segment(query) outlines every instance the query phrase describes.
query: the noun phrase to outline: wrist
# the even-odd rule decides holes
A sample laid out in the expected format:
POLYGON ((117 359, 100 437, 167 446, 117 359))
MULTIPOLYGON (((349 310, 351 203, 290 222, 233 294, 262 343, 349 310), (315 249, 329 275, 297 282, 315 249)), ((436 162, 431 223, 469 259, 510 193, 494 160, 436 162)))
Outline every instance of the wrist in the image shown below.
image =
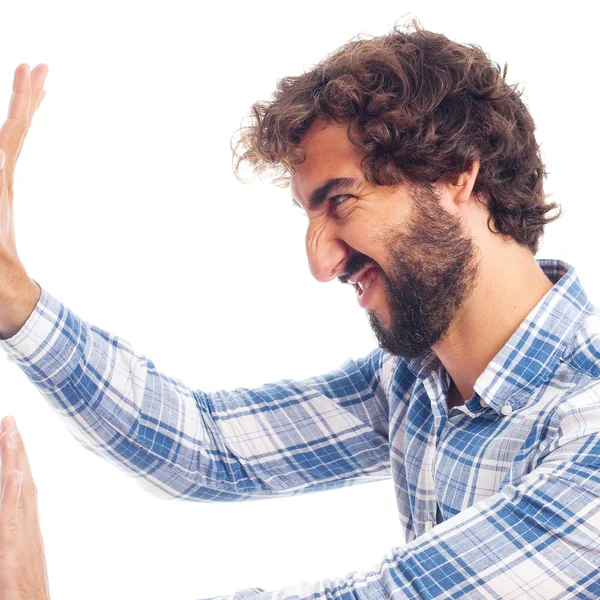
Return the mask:
POLYGON ((33 312, 41 296, 41 287, 27 275, 14 284, 10 291, 0 294, 0 339, 9 339, 18 333, 33 312))

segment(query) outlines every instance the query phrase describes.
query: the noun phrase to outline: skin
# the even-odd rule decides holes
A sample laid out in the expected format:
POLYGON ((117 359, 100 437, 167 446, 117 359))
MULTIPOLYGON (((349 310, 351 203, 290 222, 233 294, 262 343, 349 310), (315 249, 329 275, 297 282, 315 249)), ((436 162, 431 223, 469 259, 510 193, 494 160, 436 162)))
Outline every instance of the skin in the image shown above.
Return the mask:
MULTIPOLYGON (((307 159, 296 168, 291 180, 293 198, 308 214, 306 248, 311 274, 323 283, 339 276, 343 281, 368 260, 377 264, 382 276, 373 284, 368 309, 372 323, 382 334, 397 333, 394 339, 399 348, 410 342, 411 351, 421 351, 417 338, 411 341, 397 319, 405 307, 428 299, 448 274, 465 285, 447 286, 452 302, 444 303, 441 296, 433 303, 428 320, 420 324, 425 335, 437 327, 431 346, 452 378, 448 403, 450 408, 472 397, 475 381, 537 303, 553 287, 528 249, 505 237, 492 234, 487 227, 487 211, 471 192, 479 167, 477 162, 454 183, 434 186, 439 208, 431 208, 432 196, 416 195, 406 186, 389 188, 366 183, 359 165, 363 155, 348 141, 345 124, 329 124, 316 120, 301 141, 307 159), (316 209, 309 206, 310 195, 329 178, 350 177, 358 181, 353 187, 337 192, 316 209), (448 218, 448 229, 438 229, 432 237, 428 223, 435 219, 442 221, 448 218), (454 233, 449 252, 440 252, 439 248, 454 233), (408 273, 417 275, 406 282, 402 277, 408 273), (461 261, 451 259, 462 249, 461 261), (390 291, 396 289, 398 297, 391 298, 390 291)), ((0 511, 0 597, 4 600, 49 600, 47 571, 39 520, 36 489, 22 439, 11 417, 2 419, 0 446, 2 457, 0 511)), ((39 301, 40 289, 28 275, 17 254, 13 219, 14 169, 32 119, 45 94, 43 87, 49 69, 43 64, 30 71, 26 63, 16 68, 8 119, 0 130, 0 163, 5 155, 4 165, 0 169, 0 335, 6 339, 19 331, 39 301)))
POLYGON ((4 417, 1 424, 0 444, 2 461, 1 472, 0 527, 0 599, 5 600, 50 600, 49 589, 43 540, 40 529, 37 501, 37 489, 34 482, 24 444, 13 417, 4 417))
POLYGON ((16 68, 13 83, 13 93, 10 101, 7 119, 0 129, 0 163, 4 163, 0 171, 0 336, 7 339, 19 331, 37 304, 41 293, 39 286, 29 277, 17 253, 14 222, 14 176, 16 164, 33 118, 45 95, 44 85, 48 72, 48 65, 40 64, 31 71, 28 64, 21 64, 16 68))
MULTIPOLYGON (((5 417, 1 423, 0 445, 1 459, 0 486, 0 596, 1 600, 50 600, 45 556, 39 524, 36 488, 22 438, 12 417, 5 417)), ((44 84, 49 68, 42 64, 30 71, 29 65, 23 64, 16 68, 7 119, 0 130, 0 170, 0 336, 8 338, 21 329, 35 307, 40 295, 40 288, 29 278, 17 253, 14 224, 14 175, 16 163, 33 117, 45 95, 44 84)))
MULTIPOLYGON (((373 310, 368 310, 369 320, 381 347, 392 354, 405 357, 422 357, 430 354, 432 347, 444 338, 456 314, 477 281, 479 270, 477 248, 464 229, 459 218, 446 212, 439 204, 439 200, 432 190, 415 188, 411 190, 412 212, 403 229, 389 230, 385 235, 384 239, 389 265, 389 273, 381 272, 382 284, 385 288, 389 322, 385 325, 373 310)), ((346 269, 350 271, 353 261, 349 260, 346 269)), ((362 262, 368 263, 370 259, 366 255, 362 262)))
MULTIPOLYGON (((301 145, 306 159, 295 168, 291 178, 291 190, 294 201, 307 213, 306 250, 311 273, 318 281, 325 282, 338 277, 343 281, 354 273, 362 255, 375 262, 389 281, 402 285, 398 261, 410 250, 417 273, 419 264, 414 252, 421 252, 421 265, 432 283, 435 276, 441 282, 450 262, 437 273, 430 254, 434 247, 422 245, 414 249, 409 243, 413 233, 424 234, 426 227, 425 214, 407 184, 390 188, 369 183, 364 178, 361 168, 362 153, 348 140, 346 123, 330 123, 317 118, 303 137, 301 145), (338 190, 319 207, 311 209, 309 202, 312 193, 330 178, 355 178, 359 183, 351 188, 338 190)), ((462 290, 455 290, 455 300, 460 302, 451 313, 441 315, 449 321, 438 341, 428 349, 435 352, 451 377, 448 404, 450 409, 473 397, 476 380, 530 312, 553 286, 529 249, 504 236, 492 233, 487 226, 488 210, 472 192, 480 164, 475 160, 470 170, 462 174, 455 184, 434 184, 434 190, 440 207, 458 227, 466 243, 473 251, 460 273, 466 284, 462 290)), ((372 320, 390 333, 393 326, 390 298, 384 276, 375 281, 367 309, 372 320)), ((443 241, 438 231, 438 241, 443 241)))

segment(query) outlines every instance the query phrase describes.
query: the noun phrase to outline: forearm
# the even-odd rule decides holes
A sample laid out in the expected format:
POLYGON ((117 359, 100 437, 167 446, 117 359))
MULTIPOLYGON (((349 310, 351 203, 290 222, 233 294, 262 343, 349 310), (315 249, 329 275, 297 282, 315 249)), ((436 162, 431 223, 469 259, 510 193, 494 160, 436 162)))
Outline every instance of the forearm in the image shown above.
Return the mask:
POLYGON ((12 357, 16 364, 61 417, 69 430, 84 447, 106 458, 135 477, 145 488, 162 497, 193 497, 200 500, 234 500, 243 498, 225 481, 220 485, 206 473, 223 470, 216 468, 212 457, 222 454, 212 441, 217 435, 208 431, 212 427, 209 415, 203 415, 192 391, 181 382, 158 372, 151 361, 135 352, 128 342, 86 322, 35 283, 41 295, 33 310, 15 334, 0 344, 12 357))
MULTIPOLYGON (((498 492, 470 506, 407 544, 394 548, 371 568, 350 573, 343 577, 302 583, 274 591, 252 588, 202 600, 368 600, 388 598, 417 600, 516 598, 529 600, 591 598, 600 598, 600 479, 597 475, 600 465, 600 433, 574 439, 571 434, 584 422, 592 429, 598 429, 598 423, 584 420, 581 413, 583 402, 577 402, 575 407, 560 423, 561 440, 571 440, 544 456, 540 464, 516 485, 507 484, 498 492)), ((323 543, 327 535, 317 536, 314 543, 323 543)), ((598 413, 597 404, 587 411, 598 413)))
POLYGON ((283 381, 258 388, 206 393, 191 389, 180 381, 160 373, 149 359, 135 351, 127 341, 84 321, 43 289, 40 301, 19 332, 0 343, 63 419, 67 427, 83 446, 103 456, 147 484, 155 494, 209 501, 229 501, 317 491, 390 476, 386 404, 378 385, 379 353, 360 361, 349 361, 344 367, 326 375, 299 382, 283 381), (353 402, 340 402, 346 393, 353 402))
POLYGON ((28 277, 23 277, 15 282, 6 290, 0 292, 0 339, 6 340, 12 337, 20 331, 25 323, 33 312, 41 296, 41 288, 36 282, 28 277))

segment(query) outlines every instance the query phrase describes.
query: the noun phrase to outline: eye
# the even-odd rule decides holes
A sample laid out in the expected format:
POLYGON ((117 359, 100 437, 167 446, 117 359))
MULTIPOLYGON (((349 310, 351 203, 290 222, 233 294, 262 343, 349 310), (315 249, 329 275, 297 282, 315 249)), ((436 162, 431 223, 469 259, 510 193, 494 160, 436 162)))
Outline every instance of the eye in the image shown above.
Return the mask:
POLYGON ((336 206, 338 206, 342 204, 347 198, 351 198, 353 196, 350 194, 344 194, 340 195, 332 196, 331 199, 332 203, 336 206))

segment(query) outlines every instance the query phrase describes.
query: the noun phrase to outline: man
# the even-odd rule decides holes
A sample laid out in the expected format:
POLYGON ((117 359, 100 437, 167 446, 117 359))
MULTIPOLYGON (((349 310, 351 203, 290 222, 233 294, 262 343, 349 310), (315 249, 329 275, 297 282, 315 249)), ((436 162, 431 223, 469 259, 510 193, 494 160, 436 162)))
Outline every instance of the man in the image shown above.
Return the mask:
POLYGON ((235 598, 593 598, 600 594, 600 314, 588 301, 573 267, 557 260, 534 260, 544 226, 558 217, 542 192, 544 171, 530 113, 498 68, 477 46, 463 46, 414 25, 414 29, 347 44, 308 73, 282 80, 272 101, 254 105, 252 123, 242 131, 237 150, 238 162, 290 182, 293 199, 308 215, 306 248, 312 274, 322 282, 336 278, 353 285, 381 346, 367 356, 319 377, 207 394, 160 373, 125 341, 85 322, 20 270, 13 250, 13 285, 4 287, 0 330, 1 344, 87 447, 127 469, 156 494, 208 501, 232 501, 329 489, 392 474, 406 540, 372 568, 340 578, 297 585, 270 593, 256 587, 239 592, 235 598))

